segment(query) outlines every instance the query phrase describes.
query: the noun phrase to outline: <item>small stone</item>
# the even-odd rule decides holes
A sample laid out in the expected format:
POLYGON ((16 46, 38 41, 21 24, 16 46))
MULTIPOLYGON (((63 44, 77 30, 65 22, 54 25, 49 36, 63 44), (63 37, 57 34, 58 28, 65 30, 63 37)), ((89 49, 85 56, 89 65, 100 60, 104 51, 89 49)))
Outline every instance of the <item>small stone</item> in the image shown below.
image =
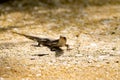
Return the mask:
POLYGON ((35 58, 31 58, 30 60, 35 60, 35 58))
POLYGON ((36 74, 37 77, 41 76, 41 74, 36 74))
POLYGON ((10 69, 12 67, 7 67, 5 68, 10 69))
POLYGON ((82 57, 84 55, 80 54, 76 54, 75 57, 82 57))
POLYGON ((93 47, 97 47, 97 44, 95 43, 91 43, 90 46, 93 47))
POLYGON ((119 61, 115 61, 115 63, 119 63, 119 61))
POLYGON ((112 50, 116 50, 116 47, 113 47, 112 50))
POLYGON ((6 80, 2 77, 0 77, 0 80, 6 80))
POLYGON ((100 60, 105 60, 110 56, 108 55, 101 55, 97 58, 100 60))
POLYGON ((111 62, 106 62, 108 64, 111 62))
POLYGON ((111 34, 115 34, 115 32, 111 32, 111 34))
POLYGON ((20 80, 30 80, 30 78, 23 78, 20 80))

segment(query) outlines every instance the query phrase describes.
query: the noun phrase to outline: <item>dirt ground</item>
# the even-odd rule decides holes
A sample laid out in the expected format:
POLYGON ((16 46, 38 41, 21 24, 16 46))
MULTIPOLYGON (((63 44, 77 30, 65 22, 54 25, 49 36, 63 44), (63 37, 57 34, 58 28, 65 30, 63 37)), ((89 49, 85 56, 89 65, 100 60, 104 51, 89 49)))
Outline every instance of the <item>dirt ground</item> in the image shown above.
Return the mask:
POLYGON ((80 4, 69 4, 56 6, 44 4, 40 2, 36 2, 32 1, 28 2, 23 0, 22 2, 17 1, 0 4, 0 80, 120 80, 120 5, 118 4, 91 5, 87 4, 87 6, 80 4), (53 51, 44 46, 40 47, 32 46, 38 43, 28 39, 22 36, 12 33, 13 31, 43 38, 48 38, 57 39, 61 35, 67 37, 67 42, 70 46, 71 50, 66 50, 66 46, 61 48, 65 51, 62 53, 57 53, 53 51), (43 56, 39 56, 36 54, 48 54, 43 56))

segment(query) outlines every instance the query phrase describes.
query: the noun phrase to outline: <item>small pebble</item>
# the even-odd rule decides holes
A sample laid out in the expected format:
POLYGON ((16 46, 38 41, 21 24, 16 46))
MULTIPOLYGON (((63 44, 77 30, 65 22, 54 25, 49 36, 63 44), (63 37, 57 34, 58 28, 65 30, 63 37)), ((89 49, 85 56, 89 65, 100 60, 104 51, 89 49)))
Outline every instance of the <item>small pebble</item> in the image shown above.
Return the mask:
POLYGON ((115 63, 119 63, 119 61, 115 61, 115 63))
POLYGON ((115 34, 115 32, 111 32, 111 34, 115 34))
POLYGON ((116 50, 116 47, 113 47, 112 50, 116 50))
POLYGON ((111 62, 106 62, 108 64, 111 62))
POLYGON ((35 60, 35 58, 31 58, 30 60, 35 60))
POLYGON ((0 80, 6 80, 4 78, 0 77, 0 80))

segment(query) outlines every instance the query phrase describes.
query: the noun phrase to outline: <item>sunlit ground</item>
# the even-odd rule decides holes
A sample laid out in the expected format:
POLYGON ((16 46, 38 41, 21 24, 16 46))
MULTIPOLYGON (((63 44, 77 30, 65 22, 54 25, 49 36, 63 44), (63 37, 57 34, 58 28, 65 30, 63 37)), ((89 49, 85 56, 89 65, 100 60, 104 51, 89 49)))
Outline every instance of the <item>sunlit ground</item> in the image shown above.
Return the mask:
POLYGON ((22 1, 20 4, 17 0, 10 6, 9 3, 1 4, 0 7, 0 80, 60 80, 115 80, 119 80, 120 78, 120 21, 120 4, 112 4, 96 5, 92 4, 92 5, 87 4, 87 6, 83 6, 82 4, 69 4, 56 6, 52 6, 45 4, 37 2, 38 3, 32 2, 27 2, 22 1), (44 38, 44 37, 56 39, 61 35, 67 37, 67 42, 72 50, 68 51, 63 46, 64 54, 58 57, 55 56, 55 52, 51 52, 47 47, 39 47, 31 46, 37 43, 22 36, 12 33, 13 30, 17 32, 31 35, 44 38), (44 54, 50 54, 48 55, 40 57, 38 56, 31 56, 34 54, 44 54))

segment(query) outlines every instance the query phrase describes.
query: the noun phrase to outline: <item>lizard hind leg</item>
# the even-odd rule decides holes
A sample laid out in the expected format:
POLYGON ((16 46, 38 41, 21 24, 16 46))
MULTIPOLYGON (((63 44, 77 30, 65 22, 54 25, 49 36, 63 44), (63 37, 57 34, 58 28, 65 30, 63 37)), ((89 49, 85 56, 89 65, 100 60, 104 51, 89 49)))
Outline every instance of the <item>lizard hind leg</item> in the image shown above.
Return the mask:
POLYGON ((51 47, 50 50, 53 51, 60 51, 63 50, 59 47, 51 47))
POLYGON ((50 50, 52 51, 56 51, 56 48, 55 47, 51 47, 50 50))
POLYGON ((37 45, 35 44, 31 46, 40 47, 41 47, 41 43, 39 41, 37 45))
POLYGON ((38 42, 38 45, 36 46, 41 47, 41 42, 38 42))

